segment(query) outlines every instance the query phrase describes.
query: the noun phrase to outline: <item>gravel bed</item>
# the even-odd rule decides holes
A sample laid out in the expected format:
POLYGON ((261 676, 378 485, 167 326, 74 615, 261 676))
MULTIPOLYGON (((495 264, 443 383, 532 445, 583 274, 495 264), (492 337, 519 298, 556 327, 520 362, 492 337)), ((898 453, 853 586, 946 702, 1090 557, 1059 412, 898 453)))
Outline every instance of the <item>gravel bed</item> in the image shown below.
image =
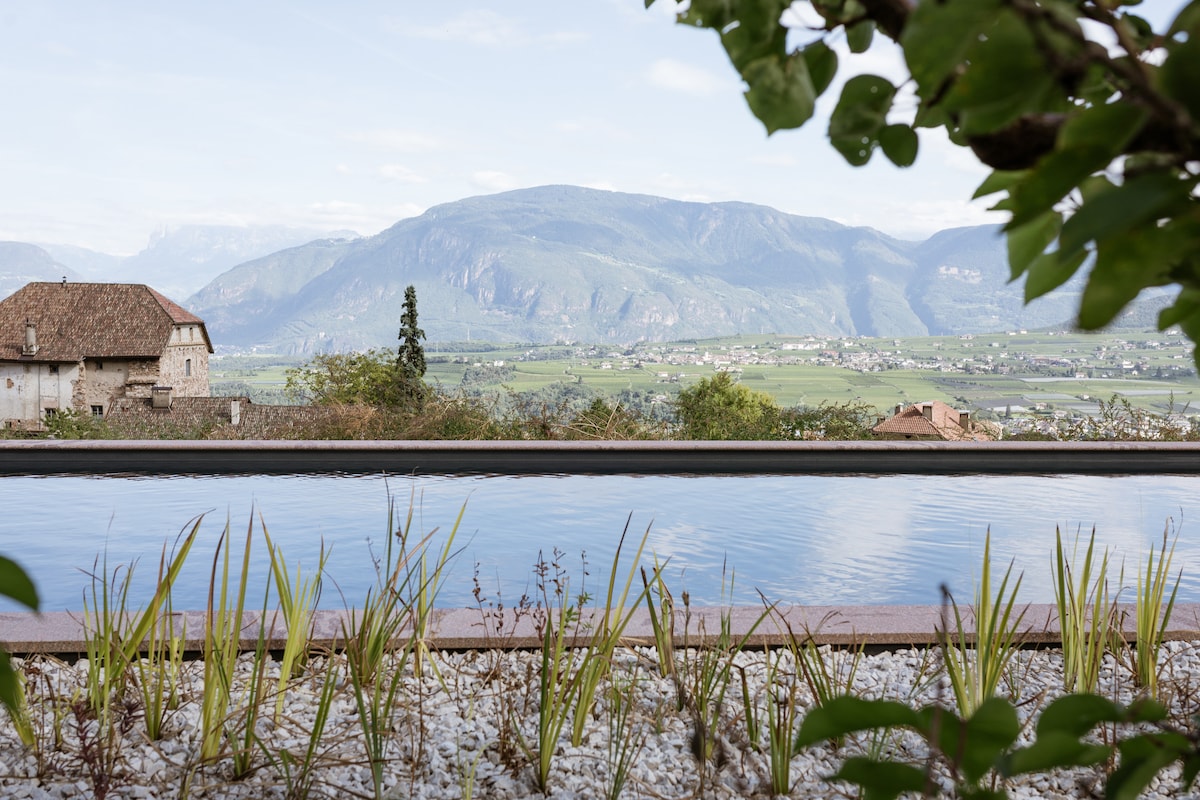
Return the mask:
MULTIPOLYGON (((200 758, 203 664, 187 661, 180 676, 178 706, 167 713, 162 737, 148 741, 139 702, 130 702, 116 713, 119 736, 105 757, 97 743, 97 725, 83 710, 88 665, 42 657, 16 661, 26 676, 36 747, 24 747, 11 720, 0 722, 0 796, 7 798, 302 798, 300 775, 328 662, 315 656, 285 690, 283 712, 276 719, 273 693, 262 703, 255 729, 258 740, 247 774, 237 777, 229 750, 210 762, 200 758)), ((610 676, 601 683, 594 710, 585 716, 579 747, 570 743, 571 719, 556 742, 548 783, 549 797, 594 798, 611 795, 616 746, 635 754, 621 796, 655 798, 771 797, 766 747, 749 741, 742 687, 762 714, 768 692, 795 679, 795 669, 786 653, 771 653, 778 661, 775 688, 769 688, 766 656, 759 650, 739 653, 734 659, 710 760, 700 763, 693 714, 679 707, 676 681, 659 676, 654 650, 618 650, 610 676), (624 690, 630 712, 622 723, 608 692, 612 680, 624 690)), ((536 740, 540 653, 498 651, 431 654, 418 675, 411 660, 403 666, 384 725, 386 748, 382 765, 383 798, 540 798, 528 746, 536 740)), ((355 695, 340 656, 336 657, 336 690, 311 774, 310 797, 376 797, 355 695)), ((863 657, 854 676, 853 692, 867 698, 893 698, 917 705, 952 701, 936 652, 900 650, 863 657)), ((919 762, 924 753, 915 735, 895 733, 886 738, 848 740, 839 750, 814 746, 791 759, 792 798, 854 796, 849 787, 826 780, 843 758, 874 746, 919 762)), ((1055 650, 1022 652, 1005 690, 1018 700, 1024 721, 1062 692, 1061 657, 1055 650)), ((1183 722, 1200 708, 1200 642, 1175 642, 1164 645, 1162 687, 1173 714, 1183 722)), ((1011 798, 1079 798, 1101 791, 1103 775, 1092 769, 1041 774, 1008 786, 1011 798)), ((1133 699, 1128 670, 1109 656, 1099 691, 1123 703, 1133 699)), ((1177 768, 1162 772, 1145 797, 1157 798, 1194 796, 1180 788, 1177 768)), ((239 659, 233 698, 239 709, 247 690, 253 661, 248 654, 239 659)), ((822 649, 828 669, 846 675, 851 661, 845 652, 822 649)), ((800 713, 812 706, 808 689, 798 680, 794 691, 800 713)), ((245 713, 233 711, 228 725, 244 729, 245 713)), ((277 685, 278 664, 269 662, 267 687, 277 685)), ((679 663, 697 664, 697 653, 678 653, 679 663)))

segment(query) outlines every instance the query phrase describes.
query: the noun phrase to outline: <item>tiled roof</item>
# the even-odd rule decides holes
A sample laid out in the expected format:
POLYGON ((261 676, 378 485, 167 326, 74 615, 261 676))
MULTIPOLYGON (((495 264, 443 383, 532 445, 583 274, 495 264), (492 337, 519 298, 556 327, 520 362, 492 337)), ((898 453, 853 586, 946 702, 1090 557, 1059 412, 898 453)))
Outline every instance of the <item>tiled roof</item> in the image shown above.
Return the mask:
POLYGON ((212 349, 202 320, 148 286, 132 284, 34 282, 0 302, 0 360, 18 360, 64 362, 103 357, 152 358, 161 356, 175 324, 197 324, 207 345, 212 349), (26 321, 36 325, 38 353, 31 357, 22 357, 26 321))
POLYGON ((895 435, 913 437, 937 438, 947 440, 973 439, 972 434, 961 426, 959 411, 941 401, 933 401, 907 407, 892 417, 874 426, 871 431, 878 435, 895 435), (931 419, 926 417, 923 411, 923 406, 931 407, 931 419))

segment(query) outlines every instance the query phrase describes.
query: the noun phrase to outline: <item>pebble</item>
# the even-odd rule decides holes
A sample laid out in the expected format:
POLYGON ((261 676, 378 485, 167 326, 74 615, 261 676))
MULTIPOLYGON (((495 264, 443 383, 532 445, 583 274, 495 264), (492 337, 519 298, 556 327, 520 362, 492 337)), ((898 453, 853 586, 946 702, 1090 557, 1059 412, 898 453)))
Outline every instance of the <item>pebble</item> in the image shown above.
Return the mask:
MULTIPOLYGON (((468 794, 501 800, 538 797, 533 765, 522 751, 514 725, 530 746, 536 741, 536 688, 526 684, 537 672, 537 653, 434 654, 436 668, 419 677, 406 673, 391 710, 392 736, 385 755, 383 796, 399 798, 461 798, 468 794)), ((717 732, 723 757, 718 766, 698 764, 692 752, 694 725, 686 711, 678 711, 675 683, 656 674, 652 649, 622 652, 613 664, 624 686, 637 668, 636 703, 625 734, 642 742, 626 783, 626 796, 652 796, 672 800, 702 795, 722 799, 770 795, 768 757, 746 740, 741 672, 753 699, 761 704, 772 689, 762 651, 739 653, 725 699, 717 732)), ((160 741, 147 741, 140 719, 133 719, 118 744, 112 798, 178 798, 227 798, 283 797, 287 779, 263 754, 289 752, 294 776, 308 748, 322 675, 305 674, 286 693, 282 716, 274 720, 274 695, 264 699, 258 730, 262 744, 250 775, 233 781, 229 758, 206 762, 200 758, 202 669, 192 664, 182 673, 181 706, 170 714, 160 741)), ((55 703, 85 690, 87 664, 32 658, 20 662, 26 668, 35 663, 41 676, 27 687, 40 754, 22 747, 7 716, 0 715, 0 796, 29 800, 53 800, 96 794, 81 754, 80 729, 71 715, 54 714, 55 703), (38 688, 53 687, 44 697, 38 688)), ((315 773, 316 795, 375 794, 352 685, 342 679, 324 730, 315 773)), ((586 719, 581 746, 570 746, 570 718, 556 746, 549 779, 550 794, 560 798, 604 796, 611 786, 609 701, 604 684, 597 693, 594 711, 586 719)), ((917 651, 908 650, 863 657, 852 690, 861 696, 893 698, 916 705, 949 700, 947 680, 929 678, 937 659, 917 651)), ((1200 643, 1170 643, 1164 649, 1164 686, 1177 719, 1187 719, 1200 708, 1200 643)), ((1027 701, 1018 711, 1026 721, 1045 703, 1062 694, 1061 659, 1054 651, 1021 654, 1012 687, 1027 701)), ((792 797, 833 796, 843 792, 826 782, 843 758, 856 752, 853 739, 837 751, 815 746, 796 756, 791 763, 792 797)), ((1030 775, 1008 786, 1013 798, 1072 798, 1087 794, 1101 777, 1092 769, 1030 775)), ((1109 658, 1101 680, 1101 692, 1125 703, 1135 695, 1126 667, 1109 658)), ((1179 768, 1164 770, 1143 796, 1151 799, 1193 796, 1181 788, 1179 768)), ((892 739, 893 755, 919 760, 924 744, 913 734, 897 733, 892 739)), ((794 680, 795 665, 786 657, 775 660, 776 679, 794 680)), ((245 657, 238 661, 238 685, 244 688, 252 663, 245 657)), ((802 709, 814 702, 802 687, 796 697, 802 709)), ((831 666, 846 655, 822 649, 831 666)), ((325 659, 312 659, 310 669, 323 669, 325 659)))

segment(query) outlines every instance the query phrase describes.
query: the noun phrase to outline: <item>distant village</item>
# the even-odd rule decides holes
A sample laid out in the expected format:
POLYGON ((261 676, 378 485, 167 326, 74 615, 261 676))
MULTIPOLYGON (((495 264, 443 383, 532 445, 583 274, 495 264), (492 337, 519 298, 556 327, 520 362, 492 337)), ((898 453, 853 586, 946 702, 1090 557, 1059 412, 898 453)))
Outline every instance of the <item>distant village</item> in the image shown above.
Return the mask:
MULTIPOLYGON (((676 367, 701 366, 734 372, 748 366, 810 365, 840 367, 866 373, 897 369, 969 374, 1038 374, 1079 378, 1113 378, 1152 375, 1159 378, 1196 376, 1196 369, 1192 359, 1192 343, 1177 330, 1162 332, 1159 339, 1111 342, 1084 353, 1070 347, 1057 356, 1040 355, 1006 343, 1003 338, 1027 335, 1025 330, 996 335, 959 335, 961 349, 979 349, 979 355, 939 354, 922 356, 880 346, 887 339, 842 337, 834 338, 809 337, 767 345, 694 345, 685 343, 638 345, 620 351, 602 346, 578 347, 575 352, 582 366, 597 360, 601 369, 647 368, 651 365, 676 367), (1160 351, 1174 363, 1155 367, 1147 359, 1130 357, 1145 350, 1160 351)), ((666 369, 658 374, 663 381, 679 379, 666 369)), ((901 340, 895 339, 891 346, 901 348, 901 340)), ((534 350, 527 357, 539 358, 534 350)), ((942 349, 936 342, 931 348, 942 349)))

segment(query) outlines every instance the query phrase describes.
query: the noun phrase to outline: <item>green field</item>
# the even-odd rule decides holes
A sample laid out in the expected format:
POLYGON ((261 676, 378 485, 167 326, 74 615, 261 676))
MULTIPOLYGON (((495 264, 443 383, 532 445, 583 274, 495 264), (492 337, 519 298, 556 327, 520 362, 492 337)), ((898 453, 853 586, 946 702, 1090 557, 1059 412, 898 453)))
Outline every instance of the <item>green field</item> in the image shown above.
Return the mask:
MULTIPOLYGON (((906 339, 834 339, 818 342, 809 337, 760 335, 662 344, 580 347, 524 345, 496 346, 474 351, 461 343, 452 348, 426 347, 429 364, 426 380, 451 389, 459 386, 468 370, 488 369, 504 376, 502 381, 475 385, 479 388, 521 392, 540 389, 559 383, 577 383, 614 395, 626 389, 669 396, 722 368, 733 370, 743 384, 771 395, 783 406, 854 402, 870 404, 883 413, 898 404, 938 399, 960 407, 1001 411, 1046 407, 1085 413, 1096 408, 1096 401, 1120 395, 1137 407, 1160 413, 1200 407, 1200 379, 1196 378, 1190 343, 1184 337, 1157 332, 1104 334, 1014 332, 970 337, 925 337, 906 339), (896 365, 911 360, 919 364, 911 369, 896 365), (830 363, 810 363, 818 357, 830 363)), ((282 388, 287 369, 304 361, 296 356, 215 356, 210 364, 211 382, 239 381, 258 391, 282 388)))

